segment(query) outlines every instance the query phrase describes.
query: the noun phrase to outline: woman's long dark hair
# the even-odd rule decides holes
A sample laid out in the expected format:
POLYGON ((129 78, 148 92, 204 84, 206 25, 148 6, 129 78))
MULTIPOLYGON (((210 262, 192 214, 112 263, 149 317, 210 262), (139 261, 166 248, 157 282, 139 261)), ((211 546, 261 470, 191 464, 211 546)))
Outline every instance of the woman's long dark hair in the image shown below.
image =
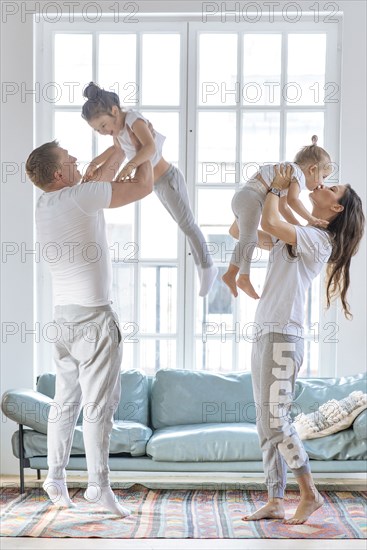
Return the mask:
MULTIPOLYGON (((343 211, 336 215, 334 219, 329 223, 327 230, 330 236, 332 245, 332 251, 328 262, 327 269, 326 296, 328 309, 332 299, 340 296, 345 316, 348 320, 352 318, 349 305, 346 298, 347 293, 350 283, 350 270, 351 258, 357 253, 364 231, 365 218, 363 212, 361 199, 348 183, 345 192, 338 202, 344 207, 343 211)), ((296 256, 291 245, 287 244, 288 255, 294 258, 296 256)))

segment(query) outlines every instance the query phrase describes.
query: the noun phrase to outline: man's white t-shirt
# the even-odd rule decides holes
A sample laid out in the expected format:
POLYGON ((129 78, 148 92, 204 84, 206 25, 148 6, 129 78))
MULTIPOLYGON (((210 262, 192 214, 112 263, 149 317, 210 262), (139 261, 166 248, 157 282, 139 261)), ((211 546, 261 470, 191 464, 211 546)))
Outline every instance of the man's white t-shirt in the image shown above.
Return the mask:
MULTIPOLYGON (((131 109, 126 112, 126 115, 124 127, 117 137, 118 140, 122 148, 126 155, 128 161, 136 155, 136 151, 135 147, 131 141, 129 133, 128 128, 132 129, 132 127, 136 120, 141 119, 147 123, 149 122, 142 114, 135 110, 131 109)), ((155 130, 154 140, 156 147, 156 151, 154 155, 150 160, 153 167, 157 164, 162 157, 162 151, 164 142, 166 137, 155 130)))
POLYGON ((109 207, 112 195, 112 187, 110 182, 88 182, 41 195, 37 203, 35 216, 37 233, 37 239, 40 244, 41 256, 49 267, 52 277, 54 305, 75 304, 85 306, 97 306, 111 304, 112 269, 110 255, 108 247, 103 209, 109 207))
POLYGON ((311 226, 295 226, 297 237, 296 258, 289 258, 285 242, 279 240, 275 243, 270 253, 267 273, 263 289, 255 315, 256 331, 261 335, 271 332, 289 334, 300 337, 304 337, 303 325, 304 321, 306 293, 312 281, 320 272, 329 259, 332 249, 331 243, 327 232, 311 226))

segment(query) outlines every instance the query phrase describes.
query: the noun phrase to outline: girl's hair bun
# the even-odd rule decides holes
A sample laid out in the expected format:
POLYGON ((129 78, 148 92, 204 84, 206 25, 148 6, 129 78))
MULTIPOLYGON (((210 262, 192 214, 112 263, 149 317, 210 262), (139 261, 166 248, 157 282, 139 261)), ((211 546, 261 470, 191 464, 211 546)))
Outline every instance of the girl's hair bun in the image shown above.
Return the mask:
POLYGON ((312 145, 317 145, 318 140, 318 136, 317 135, 313 135, 311 139, 312 143, 312 145))
POLYGON ((97 95, 101 92, 101 88, 98 85, 93 82, 90 82, 86 87, 83 92, 83 95, 85 98, 94 100, 99 96, 97 95))

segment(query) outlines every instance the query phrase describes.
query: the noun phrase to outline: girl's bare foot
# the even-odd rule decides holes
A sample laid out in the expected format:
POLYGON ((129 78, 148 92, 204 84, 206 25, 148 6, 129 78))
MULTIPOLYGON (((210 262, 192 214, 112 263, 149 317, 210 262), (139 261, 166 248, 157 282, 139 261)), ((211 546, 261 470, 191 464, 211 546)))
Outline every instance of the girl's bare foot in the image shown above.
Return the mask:
POLYGON ((291 524, 304 524, 311 515, 313 513, 322 506, 324 502, 323 498, 318 491, 314 494, 309 495, 305 496, 302 496, 294 516, 284 521, 284 523, 291 524))
POLYGON ((285 515, 282 499, 278 499, 270 501, 265 505, 258 509, 257 511, 250 515, 243 516, 242 521, 248 521, 264 519, 283 519, 285 515))
POLYGON ((227 271, 222 277, 223 282, 228 286, 230 290, 234 297, 237 297, 238 295, 236 283, 236 276, 235 274, 230 272, 231 271, 227 271))
POLYGON ((241 274, 238 278, 236 283, 238 287, 246 293, 246 294, 255 299, 259 299, 261 297, 259 297, 250 281, 249 276, 250 275, 241 274))

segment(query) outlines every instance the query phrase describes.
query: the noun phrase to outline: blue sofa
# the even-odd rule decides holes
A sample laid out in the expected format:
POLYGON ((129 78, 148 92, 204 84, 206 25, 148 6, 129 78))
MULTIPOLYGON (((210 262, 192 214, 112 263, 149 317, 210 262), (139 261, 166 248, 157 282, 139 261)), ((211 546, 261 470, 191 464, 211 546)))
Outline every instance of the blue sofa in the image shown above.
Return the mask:
MULTIPOLYGON (((219 472, 263 472, 261 455, 255 421, 258 410, 254 402, 250 372, 219 374, 197 371, 167 369, 158 371, 153 378, 135 370, 121 372, 121 399, 115 415, 111 438, 109 463, 111 471, 219 472)), ((36 391, 28 389, 14 389, 4 393, 1 406, 4 414, 20 425, 12 437, 13 454, 20 460, 21 491, 24 492, 24 467, 36 469, 40 478, 40 471, 47 468, 47 425, 48 415, 57 422, 58 408, 53 404, 55 377, 54 373, 45 373, 38 377, 36 391)), ((367 446, 367 409, 354 420, 351 427, 335 434, 303 442, 310 458, 313 472, 366 472, 367 446)), ((357 390, 366 391, 367 374, 358 374, 350 377, 301 379, 296 382, 294 401, 290 412, 292 417, 302 412, 308 414, 330 399, 342 399, 357 390)), ((74 437, 68 470, 86 470, 82 432, 83 411, 79 417, 74 437)))

